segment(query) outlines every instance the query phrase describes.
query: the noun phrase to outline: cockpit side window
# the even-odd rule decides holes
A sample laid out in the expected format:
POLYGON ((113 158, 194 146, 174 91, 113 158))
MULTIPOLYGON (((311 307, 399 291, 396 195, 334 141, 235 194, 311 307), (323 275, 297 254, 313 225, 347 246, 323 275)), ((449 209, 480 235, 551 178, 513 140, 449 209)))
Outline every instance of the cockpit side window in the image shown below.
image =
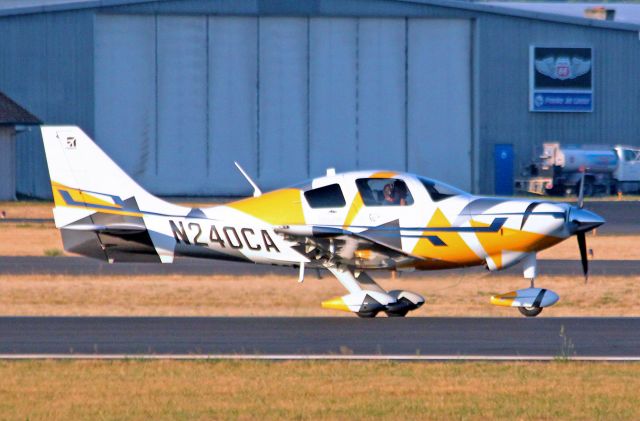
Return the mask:
POLYGON ((365 178, 356 180, 356 184, 365 206, 399 206, 412 205, 414 201, 412 196, 404 181, 399 179, 387 178, 365 178))
POLYGON ((443 183, 439 183, 424 177, 418 177, 418 178, 425 188, 433 201, 436 202, 455 196, 461 195, 465 195, 466 193, 458 189, 443 183))
POLYGON ((337 184, 331 184, 329 185, 309 190, 304 193, 305 197, 311 208, 337 208, 344 207, 346 203, 345 199, 340 186, 337 184))
POLYGON ((636 152, 632 150, 626 149, 627 150, 623 150, 623 160, 629 162, 637 160, 637 154, 636 152))

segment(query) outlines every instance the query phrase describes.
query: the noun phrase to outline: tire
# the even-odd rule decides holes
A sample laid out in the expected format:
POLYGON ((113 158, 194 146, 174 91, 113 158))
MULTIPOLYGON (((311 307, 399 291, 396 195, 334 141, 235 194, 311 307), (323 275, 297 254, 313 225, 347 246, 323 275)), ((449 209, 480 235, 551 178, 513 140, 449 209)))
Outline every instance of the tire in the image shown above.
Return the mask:
POLYGON ((404 317, 407 315, 408 311, 407 309, 407 311, 399 312, 386 312, 387 316, 390 317, 404 317))
POLYGON ((377 316, 378 312, 377 311, 375 312, 358 312, 356 313, 358 317, 363 318, 374 318, 377 316))
POLYGON ((583 189, 583 193, 584 197, 590 197, 594 196, 595 190, 594 186, 591 181, 589 181, 585 179, 585 184, 583 189))
POLYGON ((535 317, 539 315, 542 312, 543 308, 541 307, 518 307, 518 309, 523 316, 528 317, 535 317))

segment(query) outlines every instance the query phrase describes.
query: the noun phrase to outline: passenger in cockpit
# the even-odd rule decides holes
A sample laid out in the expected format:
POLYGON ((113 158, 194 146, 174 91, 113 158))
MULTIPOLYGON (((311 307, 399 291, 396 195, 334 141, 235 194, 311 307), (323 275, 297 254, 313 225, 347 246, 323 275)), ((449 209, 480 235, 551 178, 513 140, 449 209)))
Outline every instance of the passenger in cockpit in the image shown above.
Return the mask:
POLYGON ((393 188, 393 195, 395 200, 395 204, 402 206, 405 206, 407 203, 406 196, 407 198, 407 191, 405 183, 399 180, 395 180, 393 188))

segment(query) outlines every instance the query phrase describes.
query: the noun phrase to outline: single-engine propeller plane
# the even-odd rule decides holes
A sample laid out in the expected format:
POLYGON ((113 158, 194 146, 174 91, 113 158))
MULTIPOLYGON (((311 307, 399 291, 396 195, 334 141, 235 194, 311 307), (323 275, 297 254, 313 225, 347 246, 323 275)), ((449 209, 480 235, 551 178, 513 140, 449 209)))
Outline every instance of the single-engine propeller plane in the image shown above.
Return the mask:
POLYGON ((182 256, 230 260, 299 267, 299 280, 303 281, 305 268, 324 268, 331 272, 347 290, 349 294, 322 302, 322 307, 353 312, 362 317, 374 317, 382 311, 391 317, 402 316, 424 304, 425 299, 418 293, 400 290, 385 291, 368 273, 380 270, 432 270, 483 265, 492 272, 524 262, 524 278, 531 284, 526 288, 492 297, 492 304, 516 307, 526 316, 535 316, 558 300, 558 295, 550 290, 535 287, 537 252, 552 246, 573 235, 577 236, 585 278, 588 273, 585 233, 605 223, 601 217, 582 208, 582 194, 577 206, 533 200, 496 198, 475 196, 429 178, 395 171, 361 171, 338 174, 331 170, 325 175, 295 186, 263 193, 243 170, 239 168, 254 188, 254 197, 206 208, 190 208, 169 203, 148 193, 115 164, 81 129, 73 126, 42 126, 42 133, 55 204, 54 213, 56 226, 61 230, 65 250, 111 262, 132 261, 169 263, 182 256))

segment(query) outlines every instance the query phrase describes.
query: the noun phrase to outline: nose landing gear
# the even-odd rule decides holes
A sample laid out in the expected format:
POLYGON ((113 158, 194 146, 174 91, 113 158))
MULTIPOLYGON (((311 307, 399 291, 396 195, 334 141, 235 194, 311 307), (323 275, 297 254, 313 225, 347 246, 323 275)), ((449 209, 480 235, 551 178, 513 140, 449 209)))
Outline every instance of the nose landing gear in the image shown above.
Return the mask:
POLYGON ((556 293, 550 290, 535 287, 535 279, 537 272, 537 262, 535 253, 530 253, 523 261, 524 270, 523 272, 524 278, 530 280, 530 287, 528 288, 497 295, 491 297, 491 304, 502 306, 517 307, 520 313, 526 317, 534 317, 540 314, 544 308, 553 305, 558 301, 559 297, 556 293))
POLYGON ((535 317, 541 313, 543 309, 542 307, 518 307, 518 309, 523 316, 528 317, 535 317))

